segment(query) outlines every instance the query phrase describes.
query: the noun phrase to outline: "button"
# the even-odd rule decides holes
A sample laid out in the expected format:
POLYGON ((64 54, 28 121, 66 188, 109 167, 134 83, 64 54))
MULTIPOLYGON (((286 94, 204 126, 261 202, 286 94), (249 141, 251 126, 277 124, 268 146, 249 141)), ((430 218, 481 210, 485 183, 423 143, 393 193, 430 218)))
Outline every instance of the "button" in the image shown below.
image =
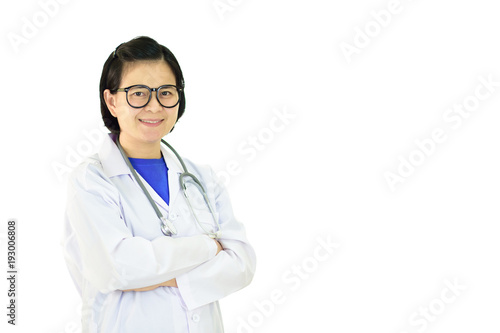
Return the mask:
POLYGON ((178 216, 176 213, 173 213, 169 214, 169 220, 176 220, 178 216))
POLYGON ((198 323, 200 320, 200 316, 197 314, 193 314, 192 318, 193 322, 198 323))

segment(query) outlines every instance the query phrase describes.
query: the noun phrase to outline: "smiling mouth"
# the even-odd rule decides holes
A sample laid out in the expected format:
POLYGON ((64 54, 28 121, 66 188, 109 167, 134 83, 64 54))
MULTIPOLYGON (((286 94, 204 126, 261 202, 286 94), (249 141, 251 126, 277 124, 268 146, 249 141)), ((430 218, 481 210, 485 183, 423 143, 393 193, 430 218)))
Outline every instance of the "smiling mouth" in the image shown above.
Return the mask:
POLYGON ((163 119, 157 120, 146 120, 140 119, 138 120, 144 123, 155 124, 159 123, 163 121, 163 119))

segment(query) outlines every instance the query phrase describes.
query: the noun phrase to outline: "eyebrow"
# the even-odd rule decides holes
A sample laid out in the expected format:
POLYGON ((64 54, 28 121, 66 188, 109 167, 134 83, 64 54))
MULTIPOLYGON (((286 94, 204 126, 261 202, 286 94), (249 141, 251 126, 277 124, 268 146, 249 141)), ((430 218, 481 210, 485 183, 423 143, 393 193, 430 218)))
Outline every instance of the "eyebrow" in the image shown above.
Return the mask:
POLYGON ((155 87, 152 87, 146 84, 139 83, 139 84, 126 85, 125 87, 140 86, 145 86, 151 88, 158 88, 164 86, 176 86, 176 84, 175 83, 171 83, 163 84, 159 86, 155 87))

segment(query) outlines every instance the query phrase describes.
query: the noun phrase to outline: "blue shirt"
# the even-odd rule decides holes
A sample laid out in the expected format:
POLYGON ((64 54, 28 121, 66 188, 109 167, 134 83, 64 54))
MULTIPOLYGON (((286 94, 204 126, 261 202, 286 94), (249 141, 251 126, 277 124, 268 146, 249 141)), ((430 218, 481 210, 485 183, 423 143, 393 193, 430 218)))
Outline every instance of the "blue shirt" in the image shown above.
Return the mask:
POLYGON ((130 161, 135 170, 141 175, 156 192, 169 206, 169 197, 168 174, 168 168, 162 156, 162 158, 156 159, 151 159, 129 158, 130 161))

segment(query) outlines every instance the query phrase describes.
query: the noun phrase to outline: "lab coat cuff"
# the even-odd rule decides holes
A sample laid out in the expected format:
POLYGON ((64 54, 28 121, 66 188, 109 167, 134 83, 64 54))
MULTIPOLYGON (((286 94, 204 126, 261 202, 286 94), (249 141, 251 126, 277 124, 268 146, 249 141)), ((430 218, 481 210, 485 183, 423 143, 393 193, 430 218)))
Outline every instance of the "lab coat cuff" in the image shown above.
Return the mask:
MULTIPOLYGON (((194 291, 190 283, 189 274, 185 273, 177 277, 176 278, 178 289, 187 308, 190 311, 202 305, 197 303, 194 293, 194 291)), ((217 255, 217 250, 218 248, 216 242, 211 238, 205 235, 205 238, 210 250, 209 258, 212 259, 217 255)))
POLYGON ((185 305, 188 310, 189 311, 193 310, 193 304, 195 304, 195 301, 192 288, 190 284, 188 274, 181 274, 183 275, 177 277, 176 280, 178 289, 183 301, 185 305))
POLYGON ((206 235, 204 235, 204 238, 206 242, 209 249, 209 259, 211 259, 216 256, 218 247, 217 246, 216 242, 213 239, 206 235))

